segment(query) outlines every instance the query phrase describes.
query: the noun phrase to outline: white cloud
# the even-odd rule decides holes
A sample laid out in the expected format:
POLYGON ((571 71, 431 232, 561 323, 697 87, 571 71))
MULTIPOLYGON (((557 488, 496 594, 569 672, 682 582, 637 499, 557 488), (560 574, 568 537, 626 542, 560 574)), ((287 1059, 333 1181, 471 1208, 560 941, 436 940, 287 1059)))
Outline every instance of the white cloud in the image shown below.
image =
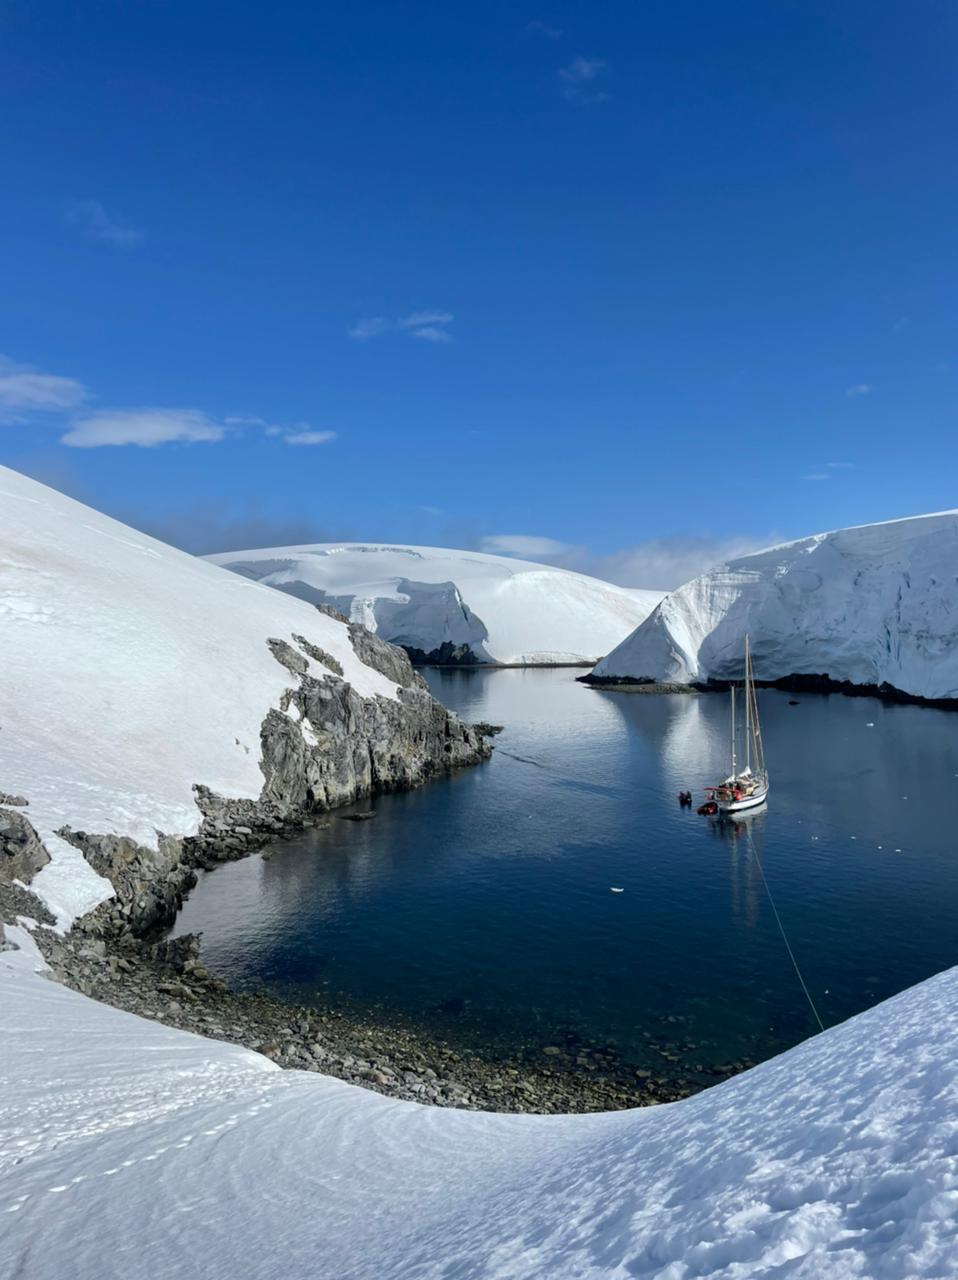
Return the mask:
POLYGON ((804 474, 801 478, 804 481, 820 482, 823 481, 830 481, 832 478, 831 474, 824 472, 804 474))
POLYGON ((432 326, 424 326, 413 331, 413 335, 417 338, 436 343, 450 343, 454 340, 452 336, 447 330, 432 326))
POLYGON ((854 469, 855 464, 847 462, 829 462, 825 464, 827 468, 834 470, 849 470, 854 469))
POLYGON ((553 558, 575 550, 571 546, 548 537, 532 535, 490 535, 482 538, 480 547, 483 552, 523 558, 553 558))
POLYGON ((849 398, 853 398, 867 395, 872 393, 873 387, 871 384, 861 383, 852 386, 846 389, 845 395, 849 398))
POLYGON ((563 34, 563 30, 552 26, 540 19, 534 19, 527 24, 526 31, 529 34, 536 34, 541 35, 551 40, 557 40, 561 38, 563 34))
POLYGON ((559 69, 558 74, 564 96, 570 101, 584 104, 593 103, 601 103, 609 101, 610 95, 596 83, 605 80, 610 69, 606 60, 599 58, 587 58, 577 55, 568 66, 559 69))
POLYGON ((319 431, 307 429, 284 434, 283 438, 286 444, 294 446, 312 446, 321 445, 337 439, 337 432, 330 430, 323 430, 319 431))
POLYGON ((389 321, 382 317, 371 317, 358 321, 348 332, 350 337, 359 341, 365 341, 388 331, 391 326, 389 321))
POLYGON ((348 335, 355 340, 364 341, 391 332, 400 332, 435 343, 451 343, 454 339, 447 329, 454 319, 453 312, 434 310, 432 311, 418 311, 393 319, 378 316, 361 319, 348 331, 348 335))
MULTIPOLYGON (((305 421, 283 427, 253 414, 230 414, 219 420, 199 409, 145 408, 88 410, 82 416, 70 415, 66 432, 59 438, 62 444, 75 448, 93 448, 111 446, 153 447, 170 443, 217 442, 249 430, 262 433, 268 437, 280 437, 290 445, 321 445, 336 439, 336 431, 315 431, 305 421)), ((23 423, 44 414, 62 415, 82 404, 90 395, 86 387, 76 379, 41 372, 32 366, 17 363, 0 355, 0 423, 23 423)))
POLYGON ((144 235, 143 231, 130 226, 120 219, 108 213, 99 201, 91 199, 67 201, 66 218, 68 223, 76 227, 88 238, 121 246, 130 246, 140 242, 144 235))
POLYGON ((763 549, 782 541, 776 533, 764 535, 685 535, 648 539, 630 548, 608 555, 590 556, 576 565, 568 565, 620 585, 656 589, 673 589, 717 565, 763 549))
POLYGON ((396 327, 402 330, 416 330, 423 326, 439 326, 451 324, 454 319, 454 314, 447 311, 418 311, 401 318, 396 323, 396 327))
POLYGON ((538 560, 594 576, 623 586, 665 590, 674 589, 716 565, 765 548, 782 540, 776 533, 765 535, 690 536, 686 535, 648 539, 629 548, 607 554, 597 554, 584 547, 563 543, 552 538, 529 535, 495 535, 481 539, 480 550, 538 560))
POLYGON ((20 364, 0 355, 0 422, 21 422, 26 413, 60 411, 74 407, 89 397, 88 392, 82 383, 72 378, 42 373, 32 366, 20 364))
POLYGON ((215 442, 223 439, 227 431, 226 424, 214 421, 200 410, 147 408, 142 409, 102 411, 74 421, 70 429, 61 439, 62 444, 79 448, 132 445, 143 447, 151 447, 174 442, 215 442))

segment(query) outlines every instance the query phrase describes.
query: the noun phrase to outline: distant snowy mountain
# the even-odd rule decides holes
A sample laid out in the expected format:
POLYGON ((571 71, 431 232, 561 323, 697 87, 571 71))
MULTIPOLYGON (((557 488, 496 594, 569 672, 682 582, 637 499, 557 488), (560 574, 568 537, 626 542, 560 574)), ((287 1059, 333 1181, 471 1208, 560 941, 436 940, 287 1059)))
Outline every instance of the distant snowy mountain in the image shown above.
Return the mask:
POLYGON ((131 904, 141 897, 150 878, 165 882, 179 864, 179 842, 208 828, 239 843, 307 812, 369 792, 380 781, 399 786, 483 754, 475 734, 428 696, 403 654, 357 628, 149 538, 11 470, 0 468, 0 872, 24 863, 33 827, 50 859, 31 883, 64 925, 110 896, 125 875, 131 904), (63 829, 95 835, 80 848, 60 837, 63 829), (93 870, 90 860, 114 874, 114 885, 93 870))
POLYGON ((621 588, 578 573, 500 556, 437 548, 356 543, 309 545, 220 554, 208 557, 217 564, 311 602, 328 604, 424 661, 466 661, 514 665, 542 665, 592 662, 610 650, 648 615, 665 593, 621 588))
POLYGON ((0 1055, 0 1275, 35 1280, 188 1280, 193 1277, 286 1277, 290 1280, 479 1280, 609 1280, 613 1277, 824 1280, 920 1280, 958 1275, 958 970, 952 969, 721 1085, 669 1106, 567 1117, 478 1113, 397 1101, 315 1073, 278 1069, 267 1058, 233 1045, 210 1041, 98 1004, 35 973, 36 947, 27 931, 13 927, 9 938, 22 949, 0 954, 3 1039, 0 1055))
POLYGON ((958 512, 947 512, 819 534, 736 559, 699 577, 667 596, 644 623, 596 666, 594 676, 682 683, 741 677, 744 633, 750 634, 757 677, 770 680, 796 675, 827 675, 831 680, 859 685, 887 685, 911 695, 934 699, 958 699, 958 512))

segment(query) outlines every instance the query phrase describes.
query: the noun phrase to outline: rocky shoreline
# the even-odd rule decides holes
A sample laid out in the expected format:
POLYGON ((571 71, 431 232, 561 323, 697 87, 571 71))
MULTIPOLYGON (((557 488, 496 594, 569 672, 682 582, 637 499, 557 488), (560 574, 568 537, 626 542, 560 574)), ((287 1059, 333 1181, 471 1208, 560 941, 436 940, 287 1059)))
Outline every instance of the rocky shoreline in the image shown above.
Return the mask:
MULTIPOLYGON (((890 684, 856 684, 850 681, 833 679, 826 674, 801 674, 797 673, 771 680, 755 679, 756 687, 795 693, 838 693, 851 697, 872 697, 884 702, 905 705, 915 705, 945 710, 958 710, 958 699, 946 698, 928 698, 903 691, 890 684)), ((706 681, 687 683, 661 682, 640 677, 600 676, 591 673, 577 678, 579 682, 591 687, 616 692, 647 694, 692 694, 727 692, 734 682, 711 678, 706 681)))
POLYGON ((393 1097, 436 1105, 507 1112, 555 1113, 621 1109, 677 1100, 752 1064, 743 1060, 713 1068, 701 1062, 702 1047, 680 1039, 680 1018, 659 1036, 648 1032, 650 1069, 624 1063, 613 1045, 587 1045, 575 1036, 510 1057, 466 1051, 413 1027, 388 1024, 385 1018, 289 1004, 264 995, 234 992, 203 966, 198 938, 162 939, 201 869, 268 850, 278 839, 318 823, 328 811, 389 790, 404 789, 489 757, 496 726, 464 724, 431 697, 405 653, 352 625, 350 638, 361 659, 400 685, 399 701, 360 698, 342 677, 338 662, 298 636, 268 641, 275 658, 299 680, 278 711, 270 711, 261 728, 263 791, 258 800, 228 800, 198 785, 194 790, 203 821, 194 837, 159 835, 157 850, 145 849, 126 837, 64 829, 60 831, 113 886, 116 894, 63 935, 48 927, 56 922, 26 883, 48 858, 28 819, 28 797, 3 795, 0 810, 0 918, 10 924, 26 919, 55 979, 96 1000, 203 1036, 239 1044, 266 1055, 282 1067, 321 1072, 393 1097), (304 654, 327 668, 322 680, 309 676, 304 654))
MULTIPOLYGON (((282 1067, 323 1073, 392 1097, 440 1106, 501 1112, 572 1113, 645 1106, 676 1100, 753 1064, 744 1060, 713 1069, 691 1061, 684 1080, 674 1071, 695 1049, 681 1039, 680 1019, 676 1019, 671 1039, 656 1046, 663 1071, 636 1069, 620 1062, 612 1046, 591 1046, 578 1042, 547 1045, 527 1057, 495 1057, 469 1052, 411 1028, 348 1014, 336 1009, 293 1005, 264 995, 233 992, 202 964, 199 939, 191 935, 151 944, 131 937, 97 937, 76 929, 64 936, 39 926, 32 932, 56 980, 105 1004, 209 1038, 239 1044, 263 1054, 282 1067)), ((17 886, 0 888, 0 905, 10 920, 31 911, 37 924, 52 923, 35 897, 17 886)))

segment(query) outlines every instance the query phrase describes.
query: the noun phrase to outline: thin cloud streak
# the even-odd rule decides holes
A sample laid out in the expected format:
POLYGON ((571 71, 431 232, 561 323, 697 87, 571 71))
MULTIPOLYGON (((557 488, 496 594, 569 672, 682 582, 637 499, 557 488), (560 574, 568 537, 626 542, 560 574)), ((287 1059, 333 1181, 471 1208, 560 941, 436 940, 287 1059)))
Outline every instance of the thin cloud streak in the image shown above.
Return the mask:
POLYGON ((564 33, 562 29, 554 27, 539 19, 534 19, 527 24, 526 29, 527 34, 534 35, 541 35, 553 41, 558 40, 562 37, 564 33))
POLYGON ((421 310, 393 319, 377 316, 360 319, 347 332, 351 339, 362 342, 390 333, 402 333, 434 343, 450 343, 455 340, 447 328, 454 321, 454 314, 448 311, 434 310, 421 310))
POLYGON ((605 89, 595 87, 597 80, 603 80, 608 76, 609 64, 603 58, 586 58, 578 55, 572 62, 558 71, 563 94, 567 100, 581 104, 603 103, 610 100, 610 95, 605 89))
POLYGON ((317 431, 313 430, 303 430, 285 434, 283 438, 285 443, 292 446, 316 446, 328 443, 337 438, 337 432, 330 430, 317 431))
POLYGON ((89 398, 89 392, 81 382, 73 378, 43 373, 31 365, 21 364, 0 355, 0 423, 16 424, 24 422, 29 414, 61 411, 73 408, 89 398))
POLYGON ((487 553, 530 559, 555 558, 577 550, 572 546, 549 537, 530 535, 501 534, 484 536, 480 543, 480 550, 487 553))
POLYGON ((110 214, 99 201, 91 199, 67 201, 65 214, 68 224, 74 226, 87 238, 124 247, 128 247, 143 241, 144 232, 127 224, 122 220, 110 214))

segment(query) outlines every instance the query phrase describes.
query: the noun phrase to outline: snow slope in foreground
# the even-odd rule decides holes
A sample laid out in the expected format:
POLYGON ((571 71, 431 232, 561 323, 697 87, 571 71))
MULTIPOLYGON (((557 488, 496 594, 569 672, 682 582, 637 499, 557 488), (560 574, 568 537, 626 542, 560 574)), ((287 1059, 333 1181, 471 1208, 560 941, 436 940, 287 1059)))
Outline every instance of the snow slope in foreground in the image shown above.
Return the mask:
POLYGON ((886 683, 910 694, 930 698, 958 698, 958 512, 948 512, 820 534, 736 559, 697 578, 670 594, 644 623, 597 666, 594 675, 684 683, 741 677, 744 634, 750 634, 758 678, 775 679, 796 674, 826 674, 833 680, 869 685, 886 683))
MULTIPOLYGON (((266 638, 300 634, 338 659, 357 694, 396 697, 396 686, 357 659, 345 626, 301 602, 230 574, 135 531, 13 471, 0 468, 0 790, 27 797, 27 815, 53 859, 31 883, 64 924, 111 896, 111 885, 93 872, 80 853, 53 834, 63 825, 94 833, 123 835, 156 849, 158 833, 194 835, 202 819, 193 797, 193 784, 203 784, 222 796, 257 798, 262 788, 260 728, 268 712, 297 681, 270 653, 266 638)), ((310 660, 310 671, 319 677, 325 669, 310 660)))
POLYGON ((219 554, 211 558, 215 563, 309 600, 326 602, 391 642, 429 654, 445 645, 468 648, 480 662, 521 665, 593 662, 616 645, 649 614, 665 593, 626 589, 574 572, 500 556, 427 547, 356 544, 321 544, 219 554))
POLYGON ((26 949, 0 954, 0 1274, 41 1280, 178 1280, 283 1276, 287 1280, 529 1280, 787 1276, 791 1280, 897 1280, 958 1275, 958 970, 953 969, 727 1083, 677 1104, 635 1111, 568 1117, 503 1116, 432 1108, 398 1102, 319 1075, 280 1070, 255 1053, 169 1029, 90 1001, 33 973, 26 931, 12 930, 26 949))

